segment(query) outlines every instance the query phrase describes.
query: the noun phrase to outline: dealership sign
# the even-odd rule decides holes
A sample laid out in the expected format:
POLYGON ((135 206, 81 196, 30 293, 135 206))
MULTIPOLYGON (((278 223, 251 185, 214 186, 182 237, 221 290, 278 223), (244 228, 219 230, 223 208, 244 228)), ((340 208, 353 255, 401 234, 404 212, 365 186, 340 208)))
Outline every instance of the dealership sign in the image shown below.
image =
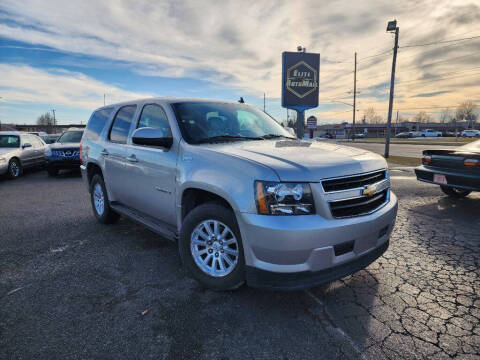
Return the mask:
POLYGON ((317 119, 316 117, 312 115, 307 120, 307 128, 309 129, 313 129, 313 130, 317 129, 317 119))
POLYGON ((320 55, 318 54, 299 52, 284 52, 282 55, 283 70, 282 81, 282 106, 288 108, 295 109, 301 111, 318 106, 319 78, 319 71, 320 55))

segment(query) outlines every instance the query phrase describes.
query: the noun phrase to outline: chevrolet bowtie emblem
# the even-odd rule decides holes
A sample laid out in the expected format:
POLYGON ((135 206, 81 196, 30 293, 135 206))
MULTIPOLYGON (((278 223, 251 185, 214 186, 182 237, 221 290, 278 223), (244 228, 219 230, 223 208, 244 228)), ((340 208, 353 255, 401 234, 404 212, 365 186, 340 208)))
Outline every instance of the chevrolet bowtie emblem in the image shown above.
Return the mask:
POLYGON ((370 185, 363 188, 362 194, 366 196, 371 197, 376 193, 377 189, 375 185, 370 185))

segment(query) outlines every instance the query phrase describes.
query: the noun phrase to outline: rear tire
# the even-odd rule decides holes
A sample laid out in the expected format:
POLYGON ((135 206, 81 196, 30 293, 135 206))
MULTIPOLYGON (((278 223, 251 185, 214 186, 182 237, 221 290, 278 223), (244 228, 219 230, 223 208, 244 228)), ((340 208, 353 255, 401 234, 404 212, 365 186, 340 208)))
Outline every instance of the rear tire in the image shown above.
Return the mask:
POLYGON ((10 160, 8 168, 8 178, 11 179, 15 179, 19 177, 22 174, 23 170, 23 169, 19 160, 14 158, 10 160))
POLYGON ((110 206, 108 196, 104 182, 102 176, 98 174, 95 174, 92 179, 90 185, 90 191, 92 208, 95 216, 100 223, 106 224, 110 224, 115 222, 119 220, 120 215, 112 210, 110 206))
POLYGON ((241 236, 234 213, 229 209, 217 203, 206 203, 195 208, 184 218, 179 238, 179 252, 184 265, 192 277, 208 288, 219 291, 231 290, 240 287, 245 281, 245 263, 241 236), (215 232, 215 224, 217 224, 217 228, 215 232), (211 229, 211 235, 208 230, 211 229), (200 233, 205 235, 198 235, 200 233))
POLYGON ((445 194, 455 198, 462 198, 468 196, 471 192, 472 191, 466 190, 464 190, 451 187, 444 186, 440 186, 441 189, 445 194))

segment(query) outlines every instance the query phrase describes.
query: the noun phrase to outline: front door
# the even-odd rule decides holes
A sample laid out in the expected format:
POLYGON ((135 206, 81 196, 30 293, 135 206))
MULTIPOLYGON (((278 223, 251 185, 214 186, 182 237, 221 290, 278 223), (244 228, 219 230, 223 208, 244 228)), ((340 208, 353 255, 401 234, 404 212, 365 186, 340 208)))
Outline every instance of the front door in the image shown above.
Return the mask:
POLYGON ((25 135, 21 136, 21 144, 22 150, 20 156, 21 163, 24 168, 30 167, 35 165, 36 159, 36 153, 30 135, 25 135), (30 144, 30 146, 25 148, 25 144, 30 144))
POLYGON ((125 162, 127 151, 127 143, 128 135, 137 107, 136 105, 128 105, 120 108, 115 116, 110 129, 107 140, 104 144, 105 148, 101 150, 101 154, 104 158, 105 173, 104 173, 106 185, 109 191, 111 201, 117 201, 123 203, 125 196, 130 190, 128 187, 127 180, 129 175, 126 171, 125 162))
MULTIPOLYGON (((125 199, 126 205, 170 225, 176 225, 175 198, 176 154, 175 147, 169 149, 152 146, 142 146, 131 144, 128 148, 128 152, 126 160, 126 166, 128 174, 129 189, 128 198, 125 199)), ((171 131, 167 116, 161 106, 157 104, 146 104, 142 109, 136 128, 149 127, 161 129, 163 133, 171 136, 171 131)))

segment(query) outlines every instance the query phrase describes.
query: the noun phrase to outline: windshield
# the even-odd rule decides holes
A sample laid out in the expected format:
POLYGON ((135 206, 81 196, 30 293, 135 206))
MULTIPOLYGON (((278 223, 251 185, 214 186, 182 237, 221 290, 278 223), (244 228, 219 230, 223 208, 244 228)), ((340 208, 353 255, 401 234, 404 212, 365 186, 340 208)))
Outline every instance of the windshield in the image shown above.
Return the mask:
POLYGON ((188 143, 195 144, 201 143, 209 140, 224 141, 258 139, 277 137, 285 137, 292 138, 291 134, 288 132, 271 117, 265 113, 253 107, 243 104, 212 102, 197 103, 183 102, 172 105, 175 111, 182 135, 188 143))
POLYGON ((473 151, 480 152, 480 140, 476 140, 478 141, 475 141, 466 145, 461 146, 461 149, 464 150, 468 150, 473 151))
POLYGON ((20 147, 20 140, 19 136, 13 135, 0 135, 0 148, 16 148, 20 147))
POLYGON ((79 143, 81 140, 83 132, 81 131, 68 131, 64 133, 63 133, 57 141, 61 143, 79 143))

